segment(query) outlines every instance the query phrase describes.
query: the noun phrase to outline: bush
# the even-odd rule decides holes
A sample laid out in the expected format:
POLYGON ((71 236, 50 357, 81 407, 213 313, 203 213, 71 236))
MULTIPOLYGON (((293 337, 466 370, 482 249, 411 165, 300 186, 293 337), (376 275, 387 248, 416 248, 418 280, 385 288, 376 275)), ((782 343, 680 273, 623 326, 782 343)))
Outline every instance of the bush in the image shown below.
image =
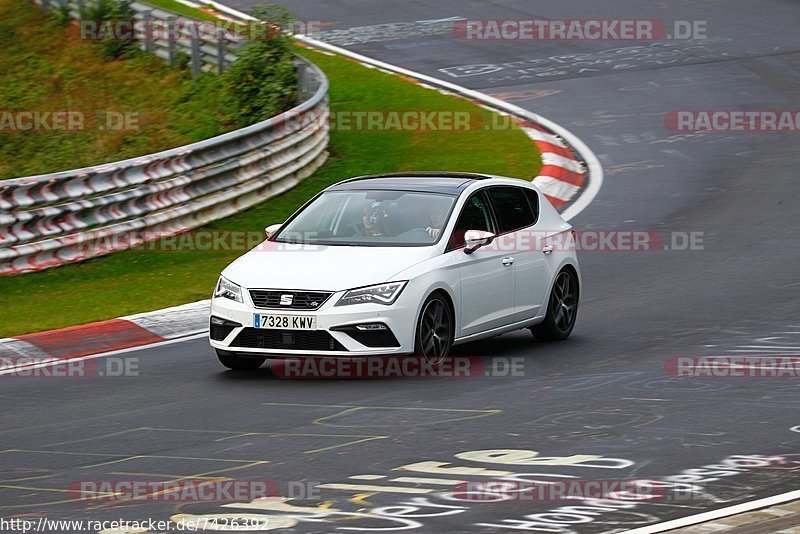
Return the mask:
POLYGON ((262 20, 270 27, 269 38, 250 41, 238 52, 238 58, 222 76, 222 82, 226 93, 231 101, 231 120, 241 127, 265 120, 291 108, 295 101, 298 83, 290 39, 281 29, 288 27, 292 20, 287 11, 274 6, 269 8, 253 9, 253 15, 262 20))
POLYGON ((59 26, 68 27, 72 20, 68 6, 66 4, 62 4, 58 9, 52 12, 52 16, 59 26))
MULTIPOLYGON (((81 17, 85 20, 111 21, 118 20, 130 20, 134 18, 135 13, 130 4, 129 0, 95 0, 95 2, 82 10, 81 17)), ((130 56, 138 52, 137 42, 130 40, 119 40, 111 38, 106 38, 101 41, 101 54, 105 59, 112 60, 130 56)))

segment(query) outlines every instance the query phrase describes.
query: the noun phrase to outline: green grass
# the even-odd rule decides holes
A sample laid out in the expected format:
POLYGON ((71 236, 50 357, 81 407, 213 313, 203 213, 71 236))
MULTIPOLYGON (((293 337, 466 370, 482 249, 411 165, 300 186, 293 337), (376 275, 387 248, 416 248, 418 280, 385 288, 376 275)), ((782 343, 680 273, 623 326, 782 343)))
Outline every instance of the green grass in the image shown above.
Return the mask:
POLYGON ((233 121, 227 117, 225 99, 216 75, 208 74, 193 79, 186 70, 171 67, 153 55, 138 53, 123 60, 104 61, 99 43, 81 39, 76 25, 64 26, 44 14, 32 3, 18 0, 0 0, 0 106, 0 110, 68 111, 83 114, 83 128, 76 131, 0 131, 0 179, 70 169, 147 154, 201 140, 234 128, 233 121), (100 129, 107 112, 128 113, 136 122, 121 130, 100 129))
MULTIPOLYGON (((174 0, 147 0, 145 3, 158 7, 171 12, 193 18, 217 23, 221 20, 213 14, 180 3, 174 0)), ((230 26, 234 26, 232 22, 230 26)))
MULTIPOLYGON (((126 251, 84 263, 21 276, 0 278, 0 337, 96 321, 208 298, 220 271, 242 251, 192 252, 150 252, 126 251)), ((484 172, 533 179, 540 166, 539 155, 525 134, 517 129, 498 131, 473 129, 465 132, 393 132, 333 131, 331 137, 331 158, 317 173, 292 190, 251 209, 207 226, 212 230, 262 231, 265 226, 282 221, 313 194, 332 183, 351 176, 391 171, 440 170, 484 172)), ((417 86, 398 77, 364 67, 348 60, 304 49, 303 54, 325 70, 331 82, 331 108, 334 113, 344 111, 407 110, 462 111, 487 120, 489 113, 464 100, 417 86)))

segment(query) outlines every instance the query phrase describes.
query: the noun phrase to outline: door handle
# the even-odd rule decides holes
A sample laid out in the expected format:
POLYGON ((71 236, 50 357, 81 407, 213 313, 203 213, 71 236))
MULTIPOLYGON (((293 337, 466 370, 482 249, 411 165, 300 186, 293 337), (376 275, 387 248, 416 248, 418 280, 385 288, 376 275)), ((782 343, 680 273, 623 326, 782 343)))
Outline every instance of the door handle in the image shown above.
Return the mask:
POLYGON ((507 267, 513 265, 514 261, 514 258, 512 257, 507 257, 502 260, 503 265, 507 267))
POLYGON ((554 248, 554 246, 552 245, 547 245, 542 248, 542 252, 545 254, 550 254, 553 252, 554 248))

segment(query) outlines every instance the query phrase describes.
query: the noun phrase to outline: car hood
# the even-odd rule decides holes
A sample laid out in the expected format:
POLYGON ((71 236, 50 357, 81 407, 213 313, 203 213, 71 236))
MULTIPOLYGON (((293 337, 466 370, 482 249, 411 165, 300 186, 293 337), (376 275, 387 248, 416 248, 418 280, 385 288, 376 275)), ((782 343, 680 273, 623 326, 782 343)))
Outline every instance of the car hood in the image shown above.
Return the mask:
POLYGON ((391 281, 394 275, 418 263, 438 254, 436 247, 376 247, 293 245, 265 242, 228 265, 222 274, 227 279, 246 288, 255 288, 338 291, 391 281))

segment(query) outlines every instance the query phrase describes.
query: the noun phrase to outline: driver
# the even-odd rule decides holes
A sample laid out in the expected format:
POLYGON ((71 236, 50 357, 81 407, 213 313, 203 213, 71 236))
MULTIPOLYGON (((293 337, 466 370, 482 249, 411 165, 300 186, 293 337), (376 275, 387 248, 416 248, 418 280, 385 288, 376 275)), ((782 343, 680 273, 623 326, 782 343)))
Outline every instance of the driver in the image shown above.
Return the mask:
POLYGON ((385 235, 385 222, 389 215, 387 211, 381 208, 381 202, 374 202, 363 210, 362 217, 362 221, 366 235, 373 236, 381 236, 385 235))

